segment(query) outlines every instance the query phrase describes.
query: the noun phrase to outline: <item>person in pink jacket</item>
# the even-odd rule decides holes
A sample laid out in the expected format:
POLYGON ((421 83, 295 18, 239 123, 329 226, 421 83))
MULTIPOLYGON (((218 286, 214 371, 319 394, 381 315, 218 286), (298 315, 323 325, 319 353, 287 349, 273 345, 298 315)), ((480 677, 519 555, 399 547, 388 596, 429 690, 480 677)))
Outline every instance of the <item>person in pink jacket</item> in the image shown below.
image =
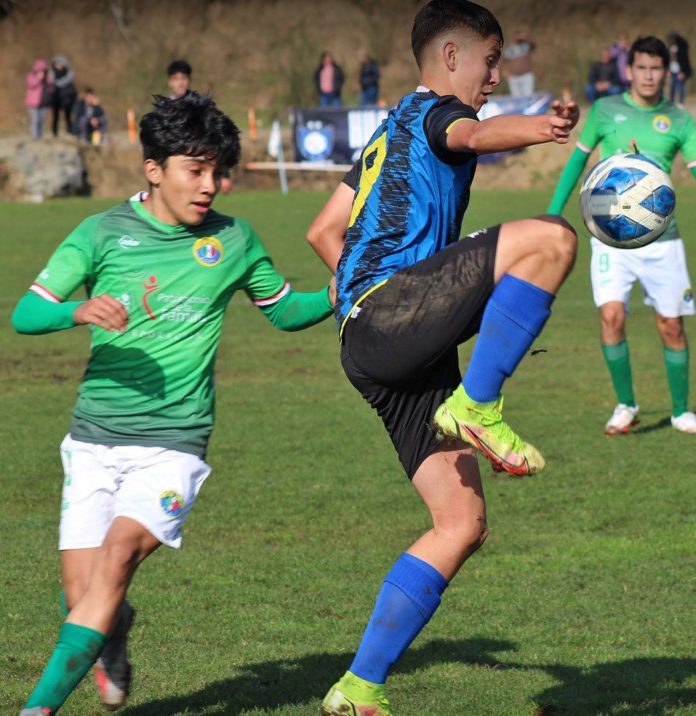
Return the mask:
POLYGON ((31 71, 26 75, 26 85, 25 104, 29 113, 30 134, 33 139, 38 139, 42 136, 45 117, 50 98, 49 64, 44 59, 36 59, 33 64, 31 71))

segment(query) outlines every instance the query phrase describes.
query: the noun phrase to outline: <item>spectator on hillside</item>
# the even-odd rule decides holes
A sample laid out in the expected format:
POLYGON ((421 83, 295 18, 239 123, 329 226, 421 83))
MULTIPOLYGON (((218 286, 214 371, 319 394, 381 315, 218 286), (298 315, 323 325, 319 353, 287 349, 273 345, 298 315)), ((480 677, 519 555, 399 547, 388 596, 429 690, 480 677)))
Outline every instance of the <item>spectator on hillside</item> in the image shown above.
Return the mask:
POLYGON ((171 93, 172 98, 180 97, 187 93, 191 88, 192 67, 186 60, 181 59, 171 62, 167 69, 168 83, 171 93))
POLYGON ((60 113, 63 113, 67 132, 70 134, 74 133, 72 122, 73 109, 77 98, 77 92, 74 80, 74 74, 65 55, 57 55, 52 58, 51 67, 52 84, 56 87, 51 96, 52 118, 52 132, 54 137, 58 137, 58 129, 60 113))
POLYGON ((75 125, 76 133, 79 138, 92 144, 98 145, 103 143, 107 126, 107 116, 101 105, 100 100, 91 87, 85 87, 83 97, 76 103, 75 120, 75 125))
POLYGON ((33 139, 38 139, 42 137, 46 111, 51 102, 51 93, 53 88, 49 78, 49 66, 46 60, 36 59, 33 64, 31 71, 26 75, 26 84, 25 105, 29 112, 30 134, 33 139))
POLYGON ((626 70, 628 65, 629 42, 626 33, 622 32, 617 34, 617 39, 612 45, 610 49, 610 54, 616 65, 620 84, 623 90, 629 89, 630 85, 626 70))
POLYGON ((601 50, 600 60, 594 63, 591 68, 585 91, 588 101, 592 102, 601 97, 618 94, 622 93, 622 88, 616 64, 612 58, 609 49, 606 48, 601 50))
POLYGON ((671 80, 670 85, 670 100, 677 103, 679 107, 683 107, 686 87, 686 81, 691 77, 692 72, 689 55, 689 46, 687 41, 675 32, 670 32, 667 36, 667 43, 670 54, 670 63, 669 67, 671 80))
POLYGON ((377 61, 366 52, 363 52, 361 57, 360 74, 360 85, 361 89, 360 96, 360 105, 373 105, 377 104, 379 96, 379 88, 380 70, 377 61))
POLYGON ((535 48, 535 43, 519 31, 514 34, 512 42, 506 46, 503 52, 503 71, 508 83, 511 96, 516 97, 528 97, 534 93, 535 78, 533 72, 531 55, 535 48))
POLYGON ((343 85, 345 80, 345 76, 341 66, 334 62, 332 54, 328 51, 324 51, 321 56, 319 65, 314 73, 314 79, 315 85, 319 98, 319 105, 323 107, 332 106, 342 106, 341 94, 343 85))

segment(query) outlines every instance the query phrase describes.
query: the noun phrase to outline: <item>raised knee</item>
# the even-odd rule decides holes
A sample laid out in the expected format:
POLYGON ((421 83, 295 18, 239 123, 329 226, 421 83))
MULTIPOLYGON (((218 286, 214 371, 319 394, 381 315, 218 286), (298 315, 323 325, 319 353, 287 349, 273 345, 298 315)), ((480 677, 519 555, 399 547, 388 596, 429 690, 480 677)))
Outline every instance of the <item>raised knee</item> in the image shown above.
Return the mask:
POLYGON ((545 250, 548 254, 548 259, 569 268, 573 266, 577 253, 578 243, 577 234, 572 225, 560 216, 549 215, 542 218, 546 228, 545 233, 547 239, 544 243, 545 250))
POLYGON ((138 549, 129 544, 115 543, 104 547, 105 551, 104 560, 106 574, 108 575, 109 579, 115 582, 120 582, 128 578, 138 564, 139 554, 138 549))

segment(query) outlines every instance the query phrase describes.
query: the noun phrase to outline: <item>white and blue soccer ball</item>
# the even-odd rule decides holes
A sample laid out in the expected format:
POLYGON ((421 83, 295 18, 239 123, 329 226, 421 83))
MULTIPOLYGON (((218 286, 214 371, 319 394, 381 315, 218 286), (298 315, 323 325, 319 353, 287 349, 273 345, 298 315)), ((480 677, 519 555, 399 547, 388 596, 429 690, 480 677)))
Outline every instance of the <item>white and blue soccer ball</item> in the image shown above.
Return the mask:
POLYGON ((580 202, 582 217, 590 233, 606 244, 618 248, 635 248, 647 245, 660 237, 670 224, 676 206, 676 197, 670 178, 655 162, 640 154, 618 154, 601 161, 590 170, 583 182, 580 193, 580 202))

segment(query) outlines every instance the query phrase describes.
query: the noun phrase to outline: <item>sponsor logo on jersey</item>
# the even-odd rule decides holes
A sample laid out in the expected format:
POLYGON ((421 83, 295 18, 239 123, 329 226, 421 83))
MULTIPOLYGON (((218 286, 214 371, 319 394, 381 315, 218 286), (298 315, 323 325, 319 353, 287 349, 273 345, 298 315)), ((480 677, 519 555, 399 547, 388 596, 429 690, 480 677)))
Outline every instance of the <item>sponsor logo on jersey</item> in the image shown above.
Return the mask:
POLYGON ((204 237, 195 241, 193 245, 193 253, 196 260, 200 265, 211 267, 216 265, 222 260, 223 254, 223 247, 221 242, 217 239, 213 237, 204 237))
POLYGON ((659 132, 665 134, 670 131, 672 122, 668 115, 661 114, 654 117, 652 124, 654 129, 659 132))
POLYGON ((117 297, 118 302, 119 301, 127 310, 130 306, 130 296, 128 293, 124 293, 117 297))
POLYGON ((694 295, 693 297, 693 292, 691 288, 689 288, 684 291, 683 296, 683 301, 687 303, 691 303, 693 301, 694 295))
POLYGON ((184 500, 182 496, 174 491, 166 490, 160 496, 160 505, 164 512, 172 517, 176 517, 180 515, 184 508, 184 500))
POLYGON ((119 246, 124 249, 136 247, 140 245, 140 241, 131 237, 127 235, 122 235, 118 241, 119 246))
POLYGON ((156 276, 150 276, 148 280, 143 285, 145 291, 142 297, 142 303, 149 318, 155 321, 156 315, 152 310, 149 301, 150 295, 159 288, 156 276))
POLYGON ((618 123, 622 123, 626 121, 627 121, 628 117, 620 113, 617 113, 614 117, 614 122, 618 123))

